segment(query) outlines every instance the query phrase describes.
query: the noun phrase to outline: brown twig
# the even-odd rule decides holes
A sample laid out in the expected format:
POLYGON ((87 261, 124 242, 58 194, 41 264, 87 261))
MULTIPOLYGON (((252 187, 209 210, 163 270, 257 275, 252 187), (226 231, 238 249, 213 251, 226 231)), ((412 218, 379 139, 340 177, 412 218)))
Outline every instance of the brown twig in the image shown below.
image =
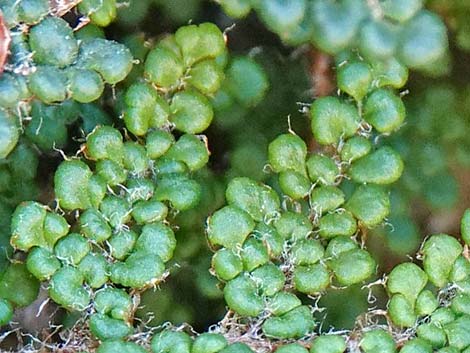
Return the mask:
POLYGON ((1 75, 4 69, 7 59, 9 52, 9 48, 11 41, 10 31, 9 30, 4 21, 3 14, 1 10, 0 11, 0 75, 1 75))

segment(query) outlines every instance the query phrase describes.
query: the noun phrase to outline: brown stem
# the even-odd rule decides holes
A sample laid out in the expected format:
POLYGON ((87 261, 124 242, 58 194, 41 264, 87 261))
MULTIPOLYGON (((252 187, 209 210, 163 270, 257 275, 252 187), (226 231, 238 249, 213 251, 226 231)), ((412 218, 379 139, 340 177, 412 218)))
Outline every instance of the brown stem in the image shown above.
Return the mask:
POLYGON ((315 97, 319 97, 326 96, 332 93, 335 88, 335 85, 333 76, 332 63, 332 59, 329 55, 319 51, 313 49, 309 51, 310 60, 310 64, 309 69, 312 86, 315 97))
MULTIPOLYGON (((328 55, 313 48, 308 52, 309 60, 309 74, 314 97, 324 97, 334 92, 335 86, 332 67, 332 58, 328 55)), ((313 135, 308 142, 308 149, 312 152, 318 150, 319 146, 313 138, 313 135)))
POLYGON ((0 11, 0 76, 2 73, 8 57, 11 40, 10 32, 4 21, 3 14, 1 10, 0 11))

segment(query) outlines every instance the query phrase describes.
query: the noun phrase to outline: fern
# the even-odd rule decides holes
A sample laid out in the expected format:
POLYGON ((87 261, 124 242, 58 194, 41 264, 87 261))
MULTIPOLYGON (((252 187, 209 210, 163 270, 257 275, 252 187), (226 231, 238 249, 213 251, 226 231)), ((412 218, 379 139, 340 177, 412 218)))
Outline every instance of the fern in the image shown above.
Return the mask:
MULTIPOLYGON (((274 122, 255 115, 275 116, 269 90, 291 93, 300 81, 286 82, 275 78, 283 66, 299 66, 296 61, 280 64, 253 51, 244 57, 227 52, 230 35, 211 22, 185 25, 151 43, 136 32, 114 42, 104 38, 114 20, 122 27, 142 26, 151 9, 149 1, 122 3, 88 0, 55 4, 40 0, 0 1, 7 37, 12 39, 0 82, 0 123, 4 132, 0 145, 0 190, 4 227, 9 227, 0 283, 0 325, 11 325, 15 311, 34 302, 42 288, 47 290, 47 301, 41 304, 38 315, 49 299, 76 319, 70 327, 60 328, 60 338, 49 341, 40 336, 19 344, 21 352, 231 353, 258 352, 298 353, 387 352, 466 352, 470 350, 469 278, 470 210, 462 215, 460 239, 443 233, 426 237, 416 255, 378 277, 380 260, 369 246, 369 239, 398 219, 413 227, 412 218, 397 201, 422 195, 434 207, 451 207, 456 199, 434 191, 450 173, 441 148, 455 148, 462 164, 467 160, 464 145, 452 146, 453 137, 465 139, 459 132, 425 133, 441 122, 419 119, 426 114, 442 118, 456 103, 426 111, 425 98, 413 94, 416 103, 403 102, 410 69, 435 77, 450 72, 447 30, 440 17, 424 8, 422 1, 239 0, 217 1, 229 17, 244 18, 252 11, 287 46, 295 46, 303 56, 307 44, 330 56, 335 64, 337 92, 313 98, 299 109, 308 123, 278 128, 274 122), (140 303, 152 304, 151 290, 172 280, 180 262, 193 261, 197 254, 201 259, 194 279, 208 298, 222 296, 228 310, 220 321, 199 334, 189 323, 151 326, 140 303), (332 290, 358 288, 366 291, 371 305, 380 287, 388 304, 370 308, 355 320, 353 329, 327 328, 323 316, 331 307, 322 304, 332 290), (215 172, 218 155, 211 165, 209 148, 216 131, 229 135, 231 165, 225 182, 215 172), (59 155, 63 159, 53 174, 52 196, 38 194, 36 169, 59 155), (433 180, 410 190, 409 176, 423 171, 433 180), (418 136, 423 138, 405 153, 402 146, 418 136), (204 249, 207 244, 212 253, 210 262, 204 249)), ((179 22, 178 3, 159 1, 159 5, 179 22)), ((429 90, 428 106, 452 90, 429 90)))

